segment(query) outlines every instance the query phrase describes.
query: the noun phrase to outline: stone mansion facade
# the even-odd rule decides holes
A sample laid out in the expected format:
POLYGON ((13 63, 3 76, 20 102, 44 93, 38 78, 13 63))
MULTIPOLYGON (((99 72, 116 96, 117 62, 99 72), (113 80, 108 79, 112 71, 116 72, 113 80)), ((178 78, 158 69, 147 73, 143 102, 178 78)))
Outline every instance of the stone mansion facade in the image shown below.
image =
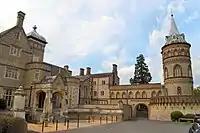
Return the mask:
POLYGON ((174 21, 173 14, 171 17, 171 24, 169 36, 166 36, 166 42, 162 49, 162 56, 164 76, 164 86, 159 83, 153 83, 141 85, 119 85, 119 81, 117 65, 113 64, 111 72, 105 73, 99 73, 93 74, 90 67, 86 67, 86 73, 84 68, 80 68, 80 74, 77 76, 73 76, 68 65, 61 67, 52 64, 46 63, 43 59, 46 45, 48 45, 47 40, 37 32, 37 28, 35 25, 30 33, 26 34, 23 28, 25 13, 19 11, 17 17, 17 22, 15 26, 7 30, 0 33, 0 95, 7 100, 7 107, 12 109, 13 99, 13 93, 19 86, 23 86, 26 93, 26 105, 27 111, 31 111, 35 113, 39 116, 43 113, 58 113, 62 115, 64 112, 77 111, 88 112, 97 108, 102 111, 107 112, 113 112, 116 114, 123 114, 124 119, 130 119, 141 114, 139 112, 146 112, 148 118, 154 120, 170 120, 170 113, 175 110, 180 110, 184 113, 191 113, 195 111, 199 112, 199 100, 192 97, 193 91, 193 79, 191 65, 190 49, 191 45, 185 40, 184 34, 180 34, 174 21))

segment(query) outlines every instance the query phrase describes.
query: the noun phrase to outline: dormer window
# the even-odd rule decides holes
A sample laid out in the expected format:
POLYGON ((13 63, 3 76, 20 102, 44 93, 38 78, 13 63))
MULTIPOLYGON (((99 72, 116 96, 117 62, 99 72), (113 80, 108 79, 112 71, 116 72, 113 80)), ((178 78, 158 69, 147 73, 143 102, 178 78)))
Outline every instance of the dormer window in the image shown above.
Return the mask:
POLYGON ((16 56, 20 56, 20 49, 19 48, 14 46, 10 46, 10 55, 16 56))

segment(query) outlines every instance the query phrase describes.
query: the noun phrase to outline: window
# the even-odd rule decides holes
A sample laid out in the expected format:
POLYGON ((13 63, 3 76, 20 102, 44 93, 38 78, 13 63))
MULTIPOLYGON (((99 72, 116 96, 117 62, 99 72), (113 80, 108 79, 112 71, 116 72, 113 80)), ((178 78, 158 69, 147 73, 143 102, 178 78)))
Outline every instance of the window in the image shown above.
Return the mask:
POLYGON ((191 65, 189 65, 188 68, 188 77, 192 77, 192 72, 191 65))
POLYGON ((34 77, 34 80, 37 81, 39 80, 39 70, 36 70, 34 77))
POLYGON ((177 87, 177 95, 181 95, 181 87, 177 87))
POLYGON ((105 85, 105 80, 103 80, 102 83, 102 85, 105 85))
POLYGON ((8 67, 6 67, 5 74, 5 78, 15 79, 19 79, 19 69, 8 67))
POLYGON ((12 46, 10 46, 10 55, 17 56, 21 55, 19 54, 20 52, 19 48, 12 46))
POLYGON ((164 73, 164 77, 167 78, 168 78, 168 70, 165 66, 164 73))
POLYGON ((104 96, 104 91, 101 91, 101 96, 104 96))
POLYGON ((94 96, 97 96, 97 92, 95 91, 93 92, 94 96))
POLYGON ((19 40, 20 40, 21 34, 21 32, 20 32, 16 34, 16 38, 19 40))
POLYGON ((4 99, 6 99, 7 104, 6 102, 8 108, 11 108, 13 104, 13 98, 14 98, 13 94, 13 90, 11 89, 7 89, 5 90, 4 91, 4 99))
POLYGON ((93 84, 96 85, 96 81, 93 81, 93 84))
POLYGON ((39 62, 39 57, 34 55, 33 56, 33 62, 39 62))
POLYGON ((174 70, 174 77, 178 77, 182 76, 182 69, 180 65, 175 65, 174 70))

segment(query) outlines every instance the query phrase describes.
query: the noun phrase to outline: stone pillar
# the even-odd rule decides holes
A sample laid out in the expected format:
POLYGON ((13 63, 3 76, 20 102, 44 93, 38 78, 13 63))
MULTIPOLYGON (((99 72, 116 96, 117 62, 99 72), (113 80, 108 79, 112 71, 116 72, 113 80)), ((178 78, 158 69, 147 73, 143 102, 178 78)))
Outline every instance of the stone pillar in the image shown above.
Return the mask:
POLYGON ((25 119, 25 91, 24 91, 22 86, 20 86, 19 89, 18 88, 14 94, 14 102, 13 107, 14 115, 13 113, 14 117, 17 117, 25 119))

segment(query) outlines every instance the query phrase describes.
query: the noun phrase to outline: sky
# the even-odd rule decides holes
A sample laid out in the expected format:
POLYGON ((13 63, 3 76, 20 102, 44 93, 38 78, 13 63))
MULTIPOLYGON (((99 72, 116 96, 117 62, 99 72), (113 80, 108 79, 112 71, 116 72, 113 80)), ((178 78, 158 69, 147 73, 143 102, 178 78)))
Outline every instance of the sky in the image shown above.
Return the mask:
POLYGON ((200 0, 130 0, 41 0, 0 0, 1 5, 0 12, 0 32, 12 27, 16 24, 17 12, 22 11, 26 14, 24 24, 25 33, 31 32, 34 25, 38 27, 37 32, 48 40, 45 51, 45 61, 60 66, 69 65, 69 68, 73 71, 73 75, 78 75, 80 68, 92 67, 92 73, 107 72, 112 71, 112 63, 117 64, 121 84, 129 84, 129 79, 134 76, 134 66, 136 62, 136 58, 139 54, 143 54, 146 58, 146 62, 149 67, 152 77, 152 82, 159 82, 163 83, 163 79, 161 55, 161 48, 165 42, 165 36, 168 35, 170 22, 170 13, 173 12, 177 26, 180 32, 185 34, 187 41, 192 45, 191 50, 193 73, 195 86, 200 85, 200 69, 197 68, 200 64, 199 46, 200 38, 200 8, 198 7, 200 0))

